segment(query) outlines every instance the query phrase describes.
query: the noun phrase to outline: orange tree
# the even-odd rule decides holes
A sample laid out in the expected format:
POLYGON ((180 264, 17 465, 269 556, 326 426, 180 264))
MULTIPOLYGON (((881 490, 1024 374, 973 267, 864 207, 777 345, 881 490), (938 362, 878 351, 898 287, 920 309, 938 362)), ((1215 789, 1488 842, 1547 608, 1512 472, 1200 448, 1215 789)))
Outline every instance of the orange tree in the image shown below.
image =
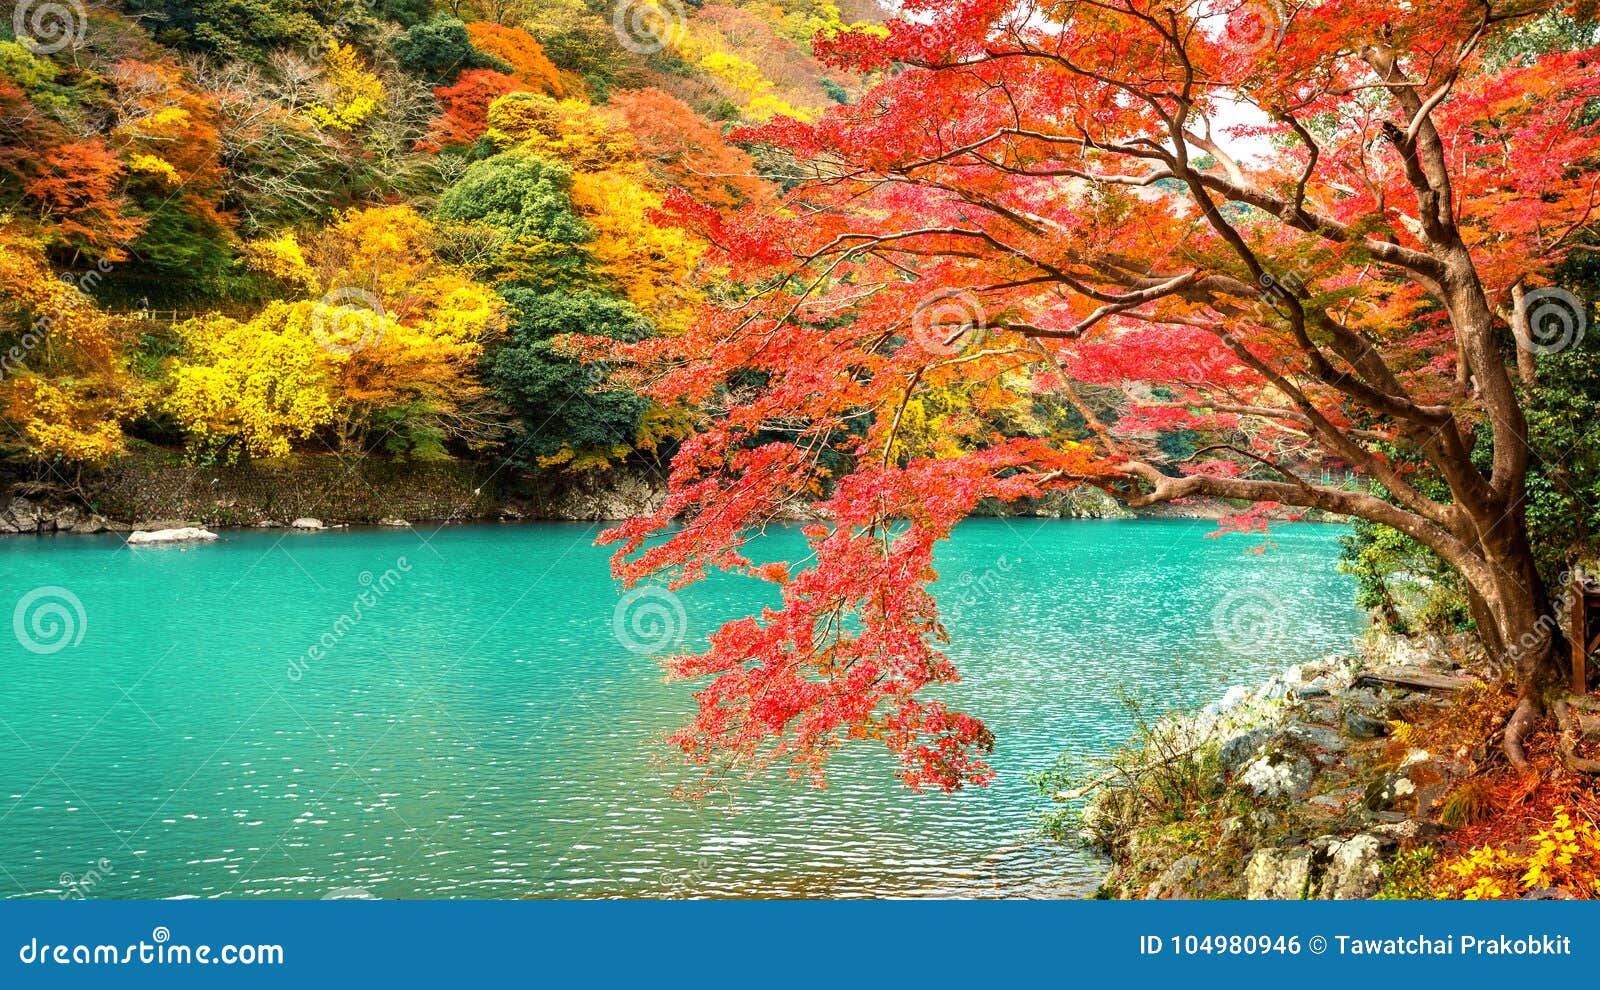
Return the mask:
POLYGON ((680 195, 674 208, 716 246, 705 264, 745 290, 738 304, 709 312, 683 334, 639 343, 623 353, 648 394, 703 409, 700 431, 678 453, 662 510, 609 532, 623 578, 691 582, 713 567, 755 573, 783 584, 782 607, 721 628, 705 653, 672 661, 678 675, 707 677, 696 719, 675 738, 689 758, 713 768, 783 762, 814 776, 843 739, 879 738, 899 757, 907 783, 952 788, 988 779, 983 722, 924 697, 926 687, 955 678, 930 590, 932 547, 983 498, 1010 499, 1088 483, 1140 506, 1199 495, 1314 508, 1375 521, 1416 539, 1460 573, 1484 648, 1514 671, 1520 699, 1503 736, 1509 761, 1525 767, 1524 741, 1559 683, 1549 593, 1536 568, 1523 511, 1531 452, 1518 388, 1537 373, 1536 354, 1570 344, 1588 314, 1549 275, 1585 233, 1596 201, 1594 102, 1600 93, 1595 50, 1521 52, 1504 40, 1531 18, 1557 15, 1555 2, 1451 0, 1405 9, 1385 0, 1068 0, 1042 5, 1004 0, 912 0, 888 26, 818 36, 817 52, 841 67, 884 76, 861 100, 812 123, 780 118, 741 137, 788 151, 812 172, 777 211, 722 217, 680 195), (744 551, 746 537, 798 500, 816 501, 826 522, 807 529, 812 554, 803 568, 754 564, 744 551), (897 442, 910 409, 928 393, 957 389, 971 405, 936 457, 897 442), (1084 430, 996 429, 986 412, 1026 401, 1075 407, 1084 430), (1158 436, 1181 427, 1206 439, 1188 458, 1164 457, 1158 436), (1362 474, 1369 489, 1323 484, 1319 467, 1333 461, 1362 474))

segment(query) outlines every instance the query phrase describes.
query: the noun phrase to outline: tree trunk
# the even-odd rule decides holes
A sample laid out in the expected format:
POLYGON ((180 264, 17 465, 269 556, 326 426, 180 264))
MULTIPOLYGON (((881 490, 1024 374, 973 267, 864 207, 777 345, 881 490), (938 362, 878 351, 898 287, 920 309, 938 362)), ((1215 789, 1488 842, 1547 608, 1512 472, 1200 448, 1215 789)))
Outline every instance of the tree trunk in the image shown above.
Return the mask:
POLYGON ((1503 750, 1509 762, 1519 771, 1529 770, 1525 742, 1540 716, 1546 712, 1552 695, 1562 683, 1560 659, 1566 652, 1560 621, 1537 569, 1522 512, 1518 508, 1497 519, 1480 545, 1480 552, 1492 579, 1490 588, 1473 587, 1469 580, 1469 595, 1480 640, 1489 658, 1491 673, 1510 674, 1517 686, 1518 703, 1504 729, 1503 750))

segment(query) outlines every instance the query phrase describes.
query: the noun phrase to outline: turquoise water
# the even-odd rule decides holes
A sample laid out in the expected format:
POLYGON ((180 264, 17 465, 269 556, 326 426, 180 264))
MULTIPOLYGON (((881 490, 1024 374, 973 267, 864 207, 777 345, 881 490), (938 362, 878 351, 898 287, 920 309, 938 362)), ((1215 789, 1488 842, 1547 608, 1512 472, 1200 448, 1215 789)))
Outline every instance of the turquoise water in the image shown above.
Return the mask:
MULTIPOLYGON (((232 532, 212 546, 127 549, 116 536, 0 539, 0 583, 14 628, 0 639, 8 675, 0 683, 0 891, 10 897, 317 897, 456 898, 640 896, 1072 896, 1094 889, 1100 866, 1082 850, 1031 837, 1041 803, 1024 779, 1064 750, 1092 755, 1123 739, 1129 723, 1115 692, 1129 689, 1164 706, 1197 703, 1292 663, 1346 647, 1358 629, 1347 580, 1334 573, 1336 527, 1297 525, 1276 530, 1266 554, 1248 553, 1259 537, 1204 538, 1214 523, 1187 521, 974 520, 940 553, 941 580, 963 681, 945 693, 989 721, 998 737, 996 784, 952 797, 904 793, 882 753, 867 743, 837 759, 826 792, 782 779, 745 786, 732 800, 689 805, 671 792, 693 776, 655 742, 690 711, 689 685, 665 683, 647 649, 693 645, 722 621, 770 602, 772 586, 724 576, 671 600, 644 598, 621 611, 593 525, 551 524, 310 533, 232 532)), ((766 537, 764 555, 793 559, 802 540, 792 529, 766 537)))

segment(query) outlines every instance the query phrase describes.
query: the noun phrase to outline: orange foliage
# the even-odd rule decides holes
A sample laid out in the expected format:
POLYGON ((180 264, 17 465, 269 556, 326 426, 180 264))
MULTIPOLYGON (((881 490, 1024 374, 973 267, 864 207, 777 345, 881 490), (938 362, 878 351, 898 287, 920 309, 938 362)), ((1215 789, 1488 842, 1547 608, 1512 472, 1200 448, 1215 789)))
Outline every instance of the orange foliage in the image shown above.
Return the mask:
POLYGON ((617 92, 610 103, 625 117, 648 167, 656 178, 679 185, 698 201, 715 209, 730 209, 749 204, 770 205, 775 189, 758 176, 755 161, 742 150, 727 144, 721 133, 680 100, 659 88, 617 92))
POLYGON ((82 250, 98 250, 107 260, 120 260, 126 256, 122 247, 142 230, 142 220, 124 215, 125 202, 117 187, 125 166, 100 138, 92 137, 55 146, 42 154, 35 174, 24 186, 25 195, 36 205, 40 222, 48 227, 51 242, 82 250))
POLYGON ((511 74, 518 84, 517 89, 559 96, 563 95, 563 87, 558 69, 545 55, 543 49, 535 38, 522 29, 489 22, 477 22, 466 25, 473 47, 503 60, 511 66, 511 74))

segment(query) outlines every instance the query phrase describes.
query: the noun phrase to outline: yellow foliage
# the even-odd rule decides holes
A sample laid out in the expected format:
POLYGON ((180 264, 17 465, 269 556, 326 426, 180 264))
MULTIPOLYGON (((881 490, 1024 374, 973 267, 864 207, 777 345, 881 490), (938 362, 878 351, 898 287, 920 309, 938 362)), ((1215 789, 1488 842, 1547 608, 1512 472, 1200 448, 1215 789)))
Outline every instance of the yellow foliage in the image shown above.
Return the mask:
POLYGON ((680 228, 658 226, 650 221, 649 214, 661 205, 660 197, 644 185, 639 177, 624 171, 576 174, 571 195, 573 204, 595 234, 587 247, 603 272, 618 285, 631 303, 650 316, 657 327, 665 330, 680 329, 702 298, 697 290, 685 290, 689 275, 705 246, 680 228))
POLYGON ((335 410, 326 352, 319 344, 311 326, 313 303, 273 303, 247 323, 216 314, 187 321, 175 329, 189 354, 175 363, 170 390, 161 405, 188 435, 191 451, 233 458, 241 454, 267 457, 288 455, 292 440, 304 439, 332 419, 335 410))
POLYGON ((1527 839, 1525 851, 1502 847, 1480 846, 1444 864, 1443 869, 1465 899, 1492 899, 1514 897, 1526 890, 1549 887, 1563 887, 1591 896, 1600 896, 1600 829, 1591 821, 1575 817, 1567 808, 1557 806, 1551 824, 1527 839))
POLYGON ((165 185, 172 187, 180 185, 182 180, 177 170, 168 162, 154 155, 142 154, 133 154, 128 161, 128 166, 131 171, 155 176, 165 185))
POLYGON ((518 142, 528 149, 545 157, 562 161, 578 172, 602 169, 632 160, 636 154, 636 145, 625 124, 610 113, 574 99, 559 100, 543 94, 519 92, 496 99, 487 110, 488 137, 502 146, 518 142))
POLYGON ((721 51, 710 51, 698 60, 698 65, 709 74, 733 87, 750 98, 769 91, 774 86, 753 63, 736 55, 721 51))
POLYGON ((6 439, 21 438, 24 454, 38 460, 58 458, 91 463, 103 462, 121 448, 120 420, 136 412, 142 400, 120 357, 106 317, 83 292, 54 276, 37 241, 0 232, 0 331, 5 331, 13 343, 0 354, 0 416, 7 426, 6 439))
POLYGON ((754 96, 747 105, 741 108, 741 113, 750 120, 765 121, 775 116, 783 116, 806 122, 813 121, 817 116, 817 112, 793 106, 786 101, 768 94, 754 96))
POLYGON ((449 434, 449 420, 465 402, 483 396, 475 372, 485 344, 504 331, 504 302, 491 289, 440 263, 430 247, 434 229, 408 206, 357 209, 345 213, 303 249, 291 233, 246 245, 251 265, 320 298, 273 304, 245 323, 214 315, 183 324, 180 335, 186 354, 176 362, 165 407, 179 422, 196 452, 217 456, 277 456, 326 427, 340 446, 361 442, 378 414, 390 414, 389 423, 426 421, 439 434, 449 434))
POLYGON ((316 291, 317 280, 293 232, 286 232, 276 238, 262 238, 249 241, 243 245, 242 251, 246 264, 253 270, 258 271, 287 285, 306 291, 316 291))
POLYGON ((319 282, 326 289, 357 287, 389 301, 407 295, 415 284, 433 270, 436 264, 431 246, 434 235, 432 225, 408 205, 354 209, 344 213, 317 238, 314 246, 319 282))
POLYGON ((308 106, 307 113, 321 127, 347 132, 357 130, 371 117, 383 109, 386 97, 381 81, 369 71, 358 53, 351 47, 335 41, 328 50, 323 59, 325 100, 308 106))
POLYGON ((123 376, 100 376, 84 379, 49 379, 26 373, 7 381, 7 418, 15 421, 33 456, 39 459, 63 458, 72 462, 102 464, 121 450, 123 438, 119 419, 136 412, 138 405, 123 376))

